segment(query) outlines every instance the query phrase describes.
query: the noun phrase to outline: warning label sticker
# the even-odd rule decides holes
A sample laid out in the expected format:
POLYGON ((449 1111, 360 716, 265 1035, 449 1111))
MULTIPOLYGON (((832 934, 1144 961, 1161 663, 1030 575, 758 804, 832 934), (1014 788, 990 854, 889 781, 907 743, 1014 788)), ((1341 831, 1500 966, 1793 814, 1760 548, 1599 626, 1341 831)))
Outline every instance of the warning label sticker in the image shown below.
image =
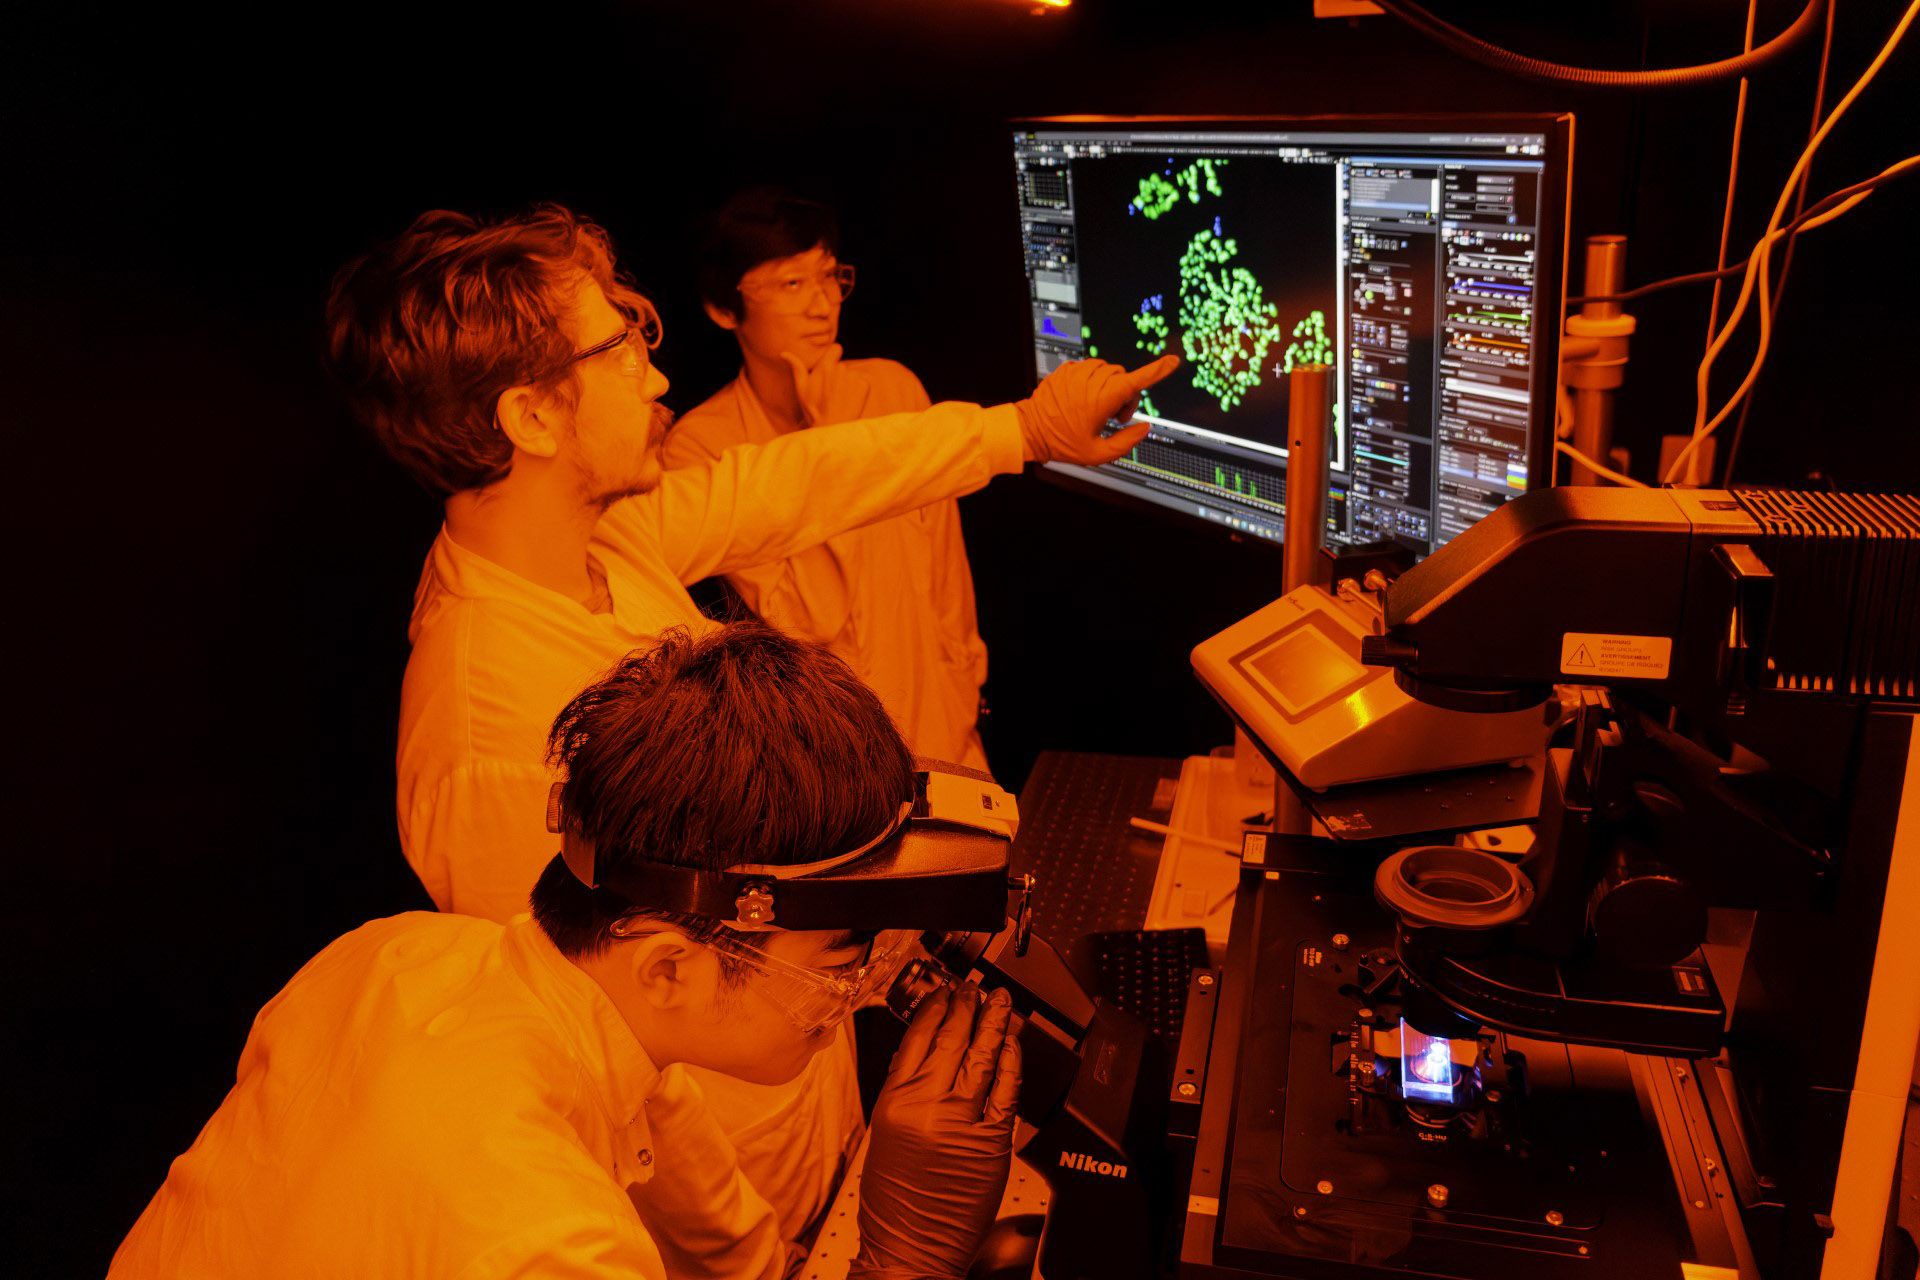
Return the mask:
POLYGON ((1670 637, 1568 632, 1563 635, 1560 672, 1573 677, 1663 679, 1669 675, 1672 644, 1670 637))

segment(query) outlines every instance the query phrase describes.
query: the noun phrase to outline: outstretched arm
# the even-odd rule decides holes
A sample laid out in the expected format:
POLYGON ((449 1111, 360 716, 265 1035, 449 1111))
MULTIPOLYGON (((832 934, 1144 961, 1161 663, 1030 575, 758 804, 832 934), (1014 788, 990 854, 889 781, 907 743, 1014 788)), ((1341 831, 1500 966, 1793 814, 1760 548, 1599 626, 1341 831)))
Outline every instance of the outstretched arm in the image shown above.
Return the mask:
POLYGON ((790 556, 835 534, 979 489, 995 475, 1017 470, 1027 461, 1066 461, 1095 466, 1125 455, 1146 432, 1142 424, 1103 436, 1108 421, 1131 406, 1143 389, 1170 373, 1178 360, 1167 357, 1132 373, 1102 361, 1077 361, 1051 373, 1029 401, 989 409, 948 402, 918 413, 824 426, 761 444, 730 448, 711 467, 669 471, 656 491, 615 505, 601 522, 599 535, 614 547, 647 559, 656 547, 682 582, 790 556))

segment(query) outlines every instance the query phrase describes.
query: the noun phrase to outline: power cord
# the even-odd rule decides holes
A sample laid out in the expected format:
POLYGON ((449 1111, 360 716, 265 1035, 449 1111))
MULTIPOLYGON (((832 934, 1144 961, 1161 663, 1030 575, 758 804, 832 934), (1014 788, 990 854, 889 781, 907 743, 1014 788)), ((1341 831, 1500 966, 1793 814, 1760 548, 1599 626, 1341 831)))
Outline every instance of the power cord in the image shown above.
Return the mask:
MULTIPOLYGON (((1833 41, 1836 0, 1829 0, 1825 17, 1825 28, 1815 88, 1812 116, 1808 130, 1809 142, 1817 131, 1824 113, 1826 88, 1833 41)), ((1735 465, 1741 449, 1755 396, 1749 395, 1742 403, 1722 469, 1721 486, 1731 485, 1735 465)), ((1779 281, 1775 285, 1770 305, 1777 313, 1786 286, 1797 241, 1797 233, 1787 237, 1779 281)), ((1797 223, 1804 210, 1811 169, 1811 164, 1802 175, 1795 199, 1794 214, 1797 223)))
MULTIPOLYGON (((1744 75, 1739 82, 1731 141, 1727 182, 1723 210, 1723 219, 1716 262, 1717 269, 1724 270, 1731 233, 1750 82, 1744 75)), ((1710 303, 1706 342, 1710 346, 1718 330, 1722 280, 1716 277, 1710 303)), ((1757 17, 1757 0, 1749 0, 1745 26, 1744 49, 1751 53, 1757 17)))
MULTIPOLYGON (((1899 177, 1920 174, 1920 154, 1901 161, 1869 179, 1838 190, 1814 204, 1792 222, 1772 233, 1767 243, 1830 223, 1863 201, 1874 191, 1899 177)), ((1625 301, 1670 288, 1722 278, 1750 270, 1751 261, 1716 271, 1705 271, 1656 281, 1621 293, 1571 298, 1568 303, 1591 301, 1625 301)), ((1555 440, 1555 452, 1571 457, 1608 481, 1630 487, 1648 487, 1644 483, 1600 463, 1561 438, 1555 440)), ((1564 386, 1560 387, 1556 408, 1556 438, 1572 414, 1564 386)))
MULTIPOLYGON (((1786 233, 1780 225, 1795 189, 1821 143, 1884 66, 1920 11, 1920 0, 1913 0, 1872 62, 1815 133, 1794 166, 1768 220, 1767 227, 1748 260, 1743 286, 1724 327, 1701 363, 1696 378, 1696 418, 1691 440, 1677 453, 1665 476, 1669 484, 1686 473, 1686 465, 1705 439, 1731 414, 1752 386, 1764 363, 1771 337, 1772 306, 1768 283, 1773 244, 1786 233), (1731 339, 1758 285, 1760 328, 1755 353, 1747 375, 1720 411, 1708 418, 1709 386, 1713 362, 1731 339)), ((1807 229, 1840 215, 1866 197, 1865 192, 1817 219, 1808 219, 1807 229)), ((1920 159, 1916 157, 1882 172, 1884 177, 1920 159)))
MULTIPOLYGON (((1853 196, 1869 193, 1900 177, 1909 176, 1917 172, 1908 161, 1903 161, 1873 177, 1834 192, 1806 210, 1792 221, 1779 229, 1778 236, 1785 237, 1830 221, 1824 215, 1853 196)), ((1568 306, 1593 301, 1623 302, 1684 285, 1703 283, 1745 273, 1749 268, 1749 263, 1741 262, 1719 270, 1709 270, 1661 279, 1619 293, 1574 296, 1566 299, 1568 306)))
POLYGON ((1565 440, 1555 440, 1556 452, 1568 456, 1603 478, 1623 487, 1650 488, 1647 484, 1601 463, 1565 440))

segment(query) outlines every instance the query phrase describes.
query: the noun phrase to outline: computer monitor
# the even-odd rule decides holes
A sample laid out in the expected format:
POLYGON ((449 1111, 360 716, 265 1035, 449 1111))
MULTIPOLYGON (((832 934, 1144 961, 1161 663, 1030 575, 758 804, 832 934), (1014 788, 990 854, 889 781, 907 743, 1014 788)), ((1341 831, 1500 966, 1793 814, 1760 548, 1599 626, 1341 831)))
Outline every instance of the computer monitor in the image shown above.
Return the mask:
POLYGON ((1231 119, 1071 117, 1014 122, 1013 150, 1037 379, 1064 362, 1093 355, 1131 366, 1171 351, 1186 363, 1141 400, 1152 434, 1126 458, 1099 468, 1047 464, 1053 478, 1146 503, 1261 539, 1282 540, 1290 369, 1308 361, 1332 365, 1336 387, 1325 540, 1334 545, 1393 537, 1426 554, 1526 488, 1550 483, 1572 116, 1231 119))

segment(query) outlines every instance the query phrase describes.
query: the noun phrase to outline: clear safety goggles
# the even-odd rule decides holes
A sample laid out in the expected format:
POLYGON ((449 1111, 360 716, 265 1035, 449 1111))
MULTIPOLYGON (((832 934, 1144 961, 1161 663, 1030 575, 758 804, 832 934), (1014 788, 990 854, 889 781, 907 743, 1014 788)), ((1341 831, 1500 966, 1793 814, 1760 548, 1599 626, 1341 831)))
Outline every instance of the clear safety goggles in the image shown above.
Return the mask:
POLYGON ((804 966, 776 956, 747 940, 754 935, 723 928, 701 940, 717 951, 728 955, 755 973, 764 992, 780 1007, 803 1033, 810 1035, 827 1030, 881 997, 916 953, 919 930, 891 930, 878 932, 869 944, 866 956, 860 962, 827 968, 804 966))
POLYGON ((805 310, 812 301, 817 288, 831 305, 843 302, 852 294, 857 278, 856 267, 842 263, 813 274, 796 273, 773 280, 742 286, 742 293, 782 313, 797 313, 805 310))

